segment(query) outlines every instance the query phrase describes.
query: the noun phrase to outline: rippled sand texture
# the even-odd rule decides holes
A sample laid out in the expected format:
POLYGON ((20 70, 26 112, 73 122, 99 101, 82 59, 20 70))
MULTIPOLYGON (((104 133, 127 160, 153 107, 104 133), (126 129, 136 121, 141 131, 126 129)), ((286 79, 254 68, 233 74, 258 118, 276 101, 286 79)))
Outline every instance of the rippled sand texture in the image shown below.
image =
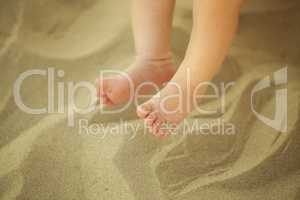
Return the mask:
MULTIPOLYGON (((67 127, 67 114, 53 114, 31 115, 25 113, 16 106, 12 91, 15 79, 23 72, 30 69, 45 69, 51 67, 65 71, 64 77, 56 77, 56 82, 78 81, 83 80, 93 82, 101 69, 124 69, 133 58, 133 46, 128 9, 129 1, 104 0, 70 1, 63 0, 41 1, 2 0, 0 8, 0 185, 0 199, 48 200, 100 200, 131 199, 146 200, 150 199, 195 200, 203 199, 226 200, 240 199, 245 200, 269 199, 280 200, 287 199, 296 200, 300 199, 300 134, 299 112, 300 66, 300 8, 295 1, 269 0, 248 2, 241 16, 241 25, 230 53, 220 73, 215 79, 216 83, 235 81, 235 85, 226 94, 226 112, 222 116, 224 120, 236 125, 236 134, 228 136, 212 135, 203 135, 173 136, 163 141, 145 133, 141 121, 137 120, 132 107, 120 114, 113 115, 93 114, 76 116, 76 128, 67 127), (280 133, 259 121, 250 108, 250 94, 255 84, 264 77, 288 65, 288 126, 287 133, 280 133), (105 125, 117 124, 120 118, 139 127, 135 138, 121 131, 107 136, 81 134, 77 123, 79 118, 86 119, 105 125)), ((177 63, 182 59, 191 27, 191 1, 180 0, 175 13, 173 46, 177 63)), ((32 107, 39 108, 47 104, 47 82, 45 77, 36 76, 23 82, 21 94, 24 102, 32 107)), ((257 95, 254 102, 256 110, 268 117, 274 116, 275 97, 274 86, 257 95)), ((85 106, 89 99, 84 90, 76 93, 76 103, 80 106, 85 106)), ((197 120, 207 121, 211 120, 195 112, 188 120, 191 125, 197 120)), ((216 108, 220 102, 210 101, 204 103, 203 108, 216 108)), ((56 92, 54 97, 56 106, 58 97, 56 92)))

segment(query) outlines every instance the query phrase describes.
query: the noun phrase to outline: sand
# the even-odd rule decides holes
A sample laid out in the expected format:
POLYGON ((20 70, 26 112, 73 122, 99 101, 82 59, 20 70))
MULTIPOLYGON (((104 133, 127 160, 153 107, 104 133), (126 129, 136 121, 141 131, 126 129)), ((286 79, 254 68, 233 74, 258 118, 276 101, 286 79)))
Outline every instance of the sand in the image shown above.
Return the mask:
MULTIPOLYGON (((133 59, 133 39, 131 34, 128 1, 105 0, 73 1, 56 0, 28 1, 12 0, 1 3, 0 12, 0 143, 0 199, 83 200, 87 199, 108 200, 120 199, 129 200, 135 199, 142 200, 154 199, 191 200, 208 199, 221 200, 287 199, 296 200, 300 199, 300 138, 299 134, 300 48, 299 3, 292 1, 287 2, 280 0, 251 1, 246 4, 241 15, 240 27, 226 62, 214 82, 218 83, 234 81, 235 85, 226 93, 226 112, 220 116, 225 122, 235 125, 235 134, 227 135, 195 135, 198 133, 187 135, 175 135, 165 140, 154 138, 142 127, 142 122, 138 120, 132 107, 119 114, 110 115, 98 113, 76 116, 76 127, 68 127, 66 114, 50 114, 32 115, 24 113, 15 103, 12 91, 14 83, 21 73, 30 69, 38 69, 45 70, 50 67, 56 70, 64 70, 64 77, 56 77, 57 82, 79 81, 83 80, 93 83, 100 69, 124 69, 133 59), (250 96, 255 84, 265 77, 288 66, 288 83, 282 87, 288 90, 287 106, 288 120, 286 133, 282 133, 268 126, 256 117, 250 107, 250 96), (104 137, 100 134, 86 135, 78 126, 79 119, 86 119, 104 125, 116 125, 117 131, 104 137), (119 123, 120 119, 138 127, 135 137, 126 134, 119 123)), ((173 44, 175 59, 178 64, 183 57, 191 27, 191 1, 178 1, 175 14, 173 44)), ((25 103, 34 107, 41 107, 47 104, 47 82, 45 77, 34 77, 25 81, 22 87, 22 96, 25 103)), ((276 101, 275 88, 273 86, 255 96, 254 106, 257 111, 265 116, 272 118, 276 101)), ((194 111, 187 121, 190 125, 199 120, 203 123, 208 123, 213 120, 194 111)), ((80 106, 85 106, 89 99, 84 91, 76 93, 76 103, 80 106)), ((204 108, 216 108, 220 103, 214 100, 203 103, 204 108)), ((53 97, 57 105, 58 96, 56 92, 53 97)))

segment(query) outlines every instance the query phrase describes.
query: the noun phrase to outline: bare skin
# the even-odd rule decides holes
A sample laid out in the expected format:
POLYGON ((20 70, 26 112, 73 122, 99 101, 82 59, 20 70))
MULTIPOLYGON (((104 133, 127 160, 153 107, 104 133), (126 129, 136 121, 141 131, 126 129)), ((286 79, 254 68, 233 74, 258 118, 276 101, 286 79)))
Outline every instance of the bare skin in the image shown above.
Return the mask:
POLYGON ((111 107, 125 103, 130 99, 131 91, 132 89, 133 93, 137 87, 142 86, 139 90, 139 94, 146 94, 152 91, 153 87, 143 83, 150 82, 159 87, 165 83, 171 80, 176 71, 173 65, 171 58, 165 58, 167 59, 151 60, 136 60, 126 71, 126 76, 120 74, 120 75, 110 77, 97 80, 98 90, 98 96, 101 100, 101 103, 107 106, 107 107, 111 107))
MULTIPOLYGON (((164 88, 151 99, 138 107, 137 112, 138 116, 146 121, 153 134, 162 136, 166 134, 162 128, 164 124, 168 123, 177 125, 185 119, 194 108, 193 101, 195 90, 200 83, 211 80, 218 71, 228 52, 232 40, 235 34, 238 23, 238 18, 242 0, 231 0, 227 1, 209 0, 193 0, 193 18, 194 22, 189 45, 184 60, 175 74, 168 74, 173 77, 164 88)), ((140 0, 136 0, 133 2, 138 9, 134 11, 145 17, 145 13, 142 14, 141 7, 148 5, 147 9, 143 10, 153 19, 144 19, 148 22, 155 23, 154 27, 142 25, 144 23, 134 23, 137 50, 138 54, 147 55, 144 57, 160 57, 168 54, 170 47, 170 41, 168 36, 171 28, 171 22, 170 17, 174 2, 170 0, 162 1, 165 6, 159 5, 161 1, 153 1, 141 0, 146 4, 142 6, 140 0), (154 42, 147 40, 142 36, 139 35, 146 31, 153 31, 156 33, 154 42), (152 16, 159 8, 162 9, 170 8, 168 12, 164 12, 159 16, 160 20, 155 22, 156 18, 152 16), (156 4, 154 11, 149 8, 149 4, 156 4), (161 18, 163 14, 167 19, 161 18), (151 28, 157 27, 156 31, 151 28), (156 41, 158 45, 154 45, 156 41)), ((118 93, 126 95, 126 89, 120 87, 118 93)), ((205 87, 196 92, 200 94, 205 93, 205 87)), ((163 78, 156 74, 160 80, 151 80, 161 83, 163 78)), ((133 21, 138 21, 141 19, 136 19, 137 15, 133 15, 133 21)), ((135 72, 129 72, 130 76, 135 77, 135 72)), ((137 70, 137 74, 142 74, 144 70, 137 70)), ((104 97, 107 93, 98 95, 104 97)), ((129 98, 123 98, 125 102, 129 98)), ((165 76, 166 80, 171 77, 165 76)), ((113 101, 112 97, 108 102, 113 101)), ((141 83, 140 79, 137 83, 141 83)))
MULTIPOLYGON (((136 54, 136 59, 126 72, 128 77, 116 76, 105 79, 98 79, 97 83, 98 95, 101 99, 103 104, 110 107, 124 103, 129 100, 130 89, 136 89, 141 84, 147 81, 155 84, 159 86, 168 81, 172 78, 176 71, 173 65, 171 49, 171 34, 172 18, 175 1, 173 0, 156 1, 142 0, 132 0, 132 24, 134 35, 136 54), (128 78, 132 80, 134 88, 129 88, 128 78)), ((149 92, 149 87, 140 92, 145 94, 149 92)))

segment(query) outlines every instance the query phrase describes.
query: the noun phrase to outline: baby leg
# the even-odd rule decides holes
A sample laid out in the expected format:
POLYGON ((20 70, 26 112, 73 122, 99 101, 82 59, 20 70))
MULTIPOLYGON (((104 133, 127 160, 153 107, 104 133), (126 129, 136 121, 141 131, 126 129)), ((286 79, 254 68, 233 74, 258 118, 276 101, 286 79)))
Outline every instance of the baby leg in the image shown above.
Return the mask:
MULTIPOLYGON (((146 81, 151 82, 158 86, 159 86, 168 81, 172 78, 175 72, 175 68, 173 67, 170 40, 172 21, 172 17, 175 1, 176 0, 132 0, 132 20, 135 44, 136 52, 136 57, 134 63, 126 70, 127 78, 121 75, 107 78, 100 78, 97 80, 98 96, 106 106, 112 106, 124 103, 128 101, 130 97, 130 89, 133 90, 146 81), (130 85, 128 79, 132 81, 133 85, 130 85)), ((143 93, 147 93, 151 88, 144 87, 141 91, 143 93)))
POLYGON ((193 5, 193 27, 189 44, 185 58, 178 70, 172 79, 163 90, 162 90, 151 99, 139 107, 137 112, 140 117, 145 119, 147 123, 152 130, 154 134, 165 135, 162 129, 166 123, 178 124, 195 108, 194 99, 196 97, 195 90, 199 96, 205 92, 205 87, 196 88, 202 82, 210 81, 217 72, 221 65, 228 51, 236 30, 238 22, 239 12, 242 0, 230 0, 226 1, 210 0, 194 0, 193 5))

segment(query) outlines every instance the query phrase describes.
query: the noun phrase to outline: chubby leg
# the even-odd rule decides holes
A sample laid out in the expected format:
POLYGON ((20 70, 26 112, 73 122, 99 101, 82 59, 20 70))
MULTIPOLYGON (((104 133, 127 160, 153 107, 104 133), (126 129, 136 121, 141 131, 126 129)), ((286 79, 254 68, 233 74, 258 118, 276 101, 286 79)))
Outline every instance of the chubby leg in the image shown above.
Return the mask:
POLYGON ((203 82, 210 81, 218 71, 228 51, 236 30, 238 24, 239 12, 242 0, 230 0, 226 1, 210 0, 193 0, 193 27, 189 44, 185 58, 178 70, 170 82, 157 94, 150 100, 138 107, 137 113, 140 117, 145 119, 154 134, 163 135, 165 134, 162 127, 167 123, 175 124, 179 124, 195 107, 193 99, 196 95, 203 94, 207 88, 204 87, 198 88, 199 84, 203 82))
MULTIPOLYGON (((175 68, 173 67, 170 40, 171 34, 172 18, 175 0, 132 0, 132 23, 134 35, 136 51, 136 59, 126 72, 126 78, 124 75, 120 75, 107 78, 100 78, 97 80, 98 96, 106 106, 112 106, 127 102, 130 97, 130 89, 132 91, 144 82, 149 81, 159 86, 168 81, 172 78, 175 72, 175 68), (131 80, 133 84, 129 85, 129 80, 131 80)), ((149 92, 150 88, 145 87, 140 91, 143 93, 149 92)))

